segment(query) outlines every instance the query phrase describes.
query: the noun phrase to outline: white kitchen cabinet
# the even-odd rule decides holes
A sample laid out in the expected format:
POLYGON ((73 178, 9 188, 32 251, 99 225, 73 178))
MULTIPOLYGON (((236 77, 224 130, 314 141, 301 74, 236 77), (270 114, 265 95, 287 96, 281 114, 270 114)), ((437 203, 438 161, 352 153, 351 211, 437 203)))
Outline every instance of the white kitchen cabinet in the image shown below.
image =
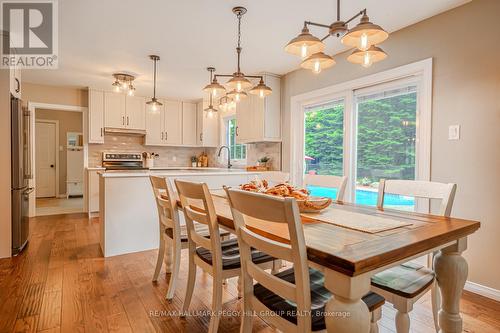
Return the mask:
POLYGON ((88 116, 89 131, 88 140, 89 143, 97 143, 101 144, 104 143, 104 92, 97 90, 89 89, 88 116))
POLYGON ((144 97, 134 96, 126 96, 125 106, 126 128, 130 129, 141 130, 145 130, 145 111, 146 101, 144 97))
POLYGON ((154 112, 149 105, 146 109, 146 130, 145 145, 168 146, 182 146, 182 102, 176 101, 159 100, 163 105, 154 112))
POLYGON ((129 96, 125 94, 110 92, 104 92, 104 99, 105 127, 108 128, 120 129, 139 130, 145 130, 145 104, 146 102, 144 97, 134 96, 129 96))
POLYGON ((105 123, 105 127, 125 129, 126 127, 126 118, 125 109, 126 95, 118 93, 110 92, 104 92, 104 101, 105 123))
POLYGON ((88 191, 88 209, 89 217, 93 213, 99 212, 99 177, 98 172, 105 170, 103 169, 97 168, 87 169, 88 191))
POLYGON ((182 104, 182 144, 188 146, 193 146, 197 145, 197 107, 196 103, 184 102, 182 104))
POLYGON ((218 113, 209 113, 203 110, 208 107, 208 101, 205 101, 197 103, 197 145, 205 147, 219 147, 219 117, 218 113))
POLYGON ((178 101, 170 101, 166 100, 164 104, 165 108, 164 114, 165 116, 165 141, 167 145, 182 145, 182 102, 178 101))
POLYGON ((239 102, 236 107, 236 115, 237 135, 236 139, 238 143, 267 142, 281 142, 281 107, 280 84, 280 78, 270 74, 264 74, 264 81, 272 90, 272 94, 263 99, 257 96, 249 94, 247 98, 239 102))

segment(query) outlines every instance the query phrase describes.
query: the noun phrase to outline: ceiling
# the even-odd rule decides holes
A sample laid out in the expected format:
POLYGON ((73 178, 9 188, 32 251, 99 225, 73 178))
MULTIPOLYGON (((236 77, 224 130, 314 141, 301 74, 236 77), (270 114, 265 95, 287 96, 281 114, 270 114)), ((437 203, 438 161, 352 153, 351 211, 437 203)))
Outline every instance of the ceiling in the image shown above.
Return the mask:
MULTIPOLYGON (((242 20, 242 70, 246 75, 263 71, 279 74, 284 74, 298 68, 299 59, 284 52, 283 48, 288 41, 299 33, 305 20, 329 24, 336 18, 336 0, 253 0, 230 1, 212 0, 87 0, 83 1, 59 0, 59 70, 31 70, 23 72, 23 80, 33 83, 111 89, 112 73, 122 71, 136 75, 137 94, 148 96, 152 93, 152 62, 148 59, 148 54, 158 54, 160 58, 157 96, 187 99, 202 98, 201 88, 208 82, 207 66, 213 66, 221 73, 233 73, 236 65, 236 18, 230 9, 240 4, 249 10, 242 20)), ((341 19, 346 20, 363 8, 367 8, 371 21, 392 32, 465 3, 470 0, 426 0, 412 1, 390 0, 343 0, 341 4, 341 19)), ((345 50, 338 40, 331 38, 326 41, 328 53, 337 53, 345 50)), ((326 34, 324 29, 311 28, 311 32, 321 38, 326 34)))

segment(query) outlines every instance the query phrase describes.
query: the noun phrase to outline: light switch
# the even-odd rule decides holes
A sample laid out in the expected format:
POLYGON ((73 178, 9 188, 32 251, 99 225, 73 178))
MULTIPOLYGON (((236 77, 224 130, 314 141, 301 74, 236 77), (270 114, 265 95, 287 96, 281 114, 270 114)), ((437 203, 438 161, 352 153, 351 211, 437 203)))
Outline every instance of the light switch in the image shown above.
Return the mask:
POLYGON ((460 125, 451 125, 449 126, 448 135, 448 139, 451 140, 459 140, 460 138, 460 125))

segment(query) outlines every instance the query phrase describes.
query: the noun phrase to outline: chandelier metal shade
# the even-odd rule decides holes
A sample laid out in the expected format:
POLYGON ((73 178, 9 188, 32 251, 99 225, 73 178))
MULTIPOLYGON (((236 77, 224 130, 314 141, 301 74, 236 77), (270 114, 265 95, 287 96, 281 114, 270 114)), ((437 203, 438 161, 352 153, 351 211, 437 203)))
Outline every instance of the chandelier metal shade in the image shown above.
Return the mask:
MULTIPOLYGON (((209 97, 209 103, 208 107, 203 110, 207 112, 210 116, 213 112, 218 112, 218 111, 213 105, 213 92, 210 92, 209 97)), ((208 67, 207 70, 208 71, 210 72, 210 81, 213 82, 213 73, 215 72, 215 68, 211 67, 208 67)))
POLYGON ((153 96, 150 101, 146 102, 146 104, 150 106, 153 111, 157 111, 159 107, 161 107, 163 104, 157 100, 156 95, 156 89, 157 69, 157 63, 160 59, 160 57, 156 55, 150 55, 149 58, 153 61, 154 65, 153 74, 153 96))
POLYGON ((244 91, 249 90, 249 93, 259 96, 263 98, 272 93, 272 89, 265 84, 263 75, 246 75, 242 72, 240 67, 241 61, 241 53, 242 49, 241 44, 241 18, 247 11, 247 9, 239 6, 232 9, 238 20, 238 37, 236 50, 237 56, 237 70, 232 74, 219 74, 211 75, 210 83, 203 88, 203 91, 210 93, 210 97, 217 97, 222 95, 233 100, 234 102, 238 102, 242 99, 247 97, 248 94, 244 91), (216 80, 221 77, 230 78, 225 84, 230 91, 226 92, 226 88, 216 80), (256 85, 251 81, 259 78, 259 83, 256 85))
POLYGON ((135 87, 133 86, 133 82, 136 78, 132 75, 124 73, 114 73, 113 76, 115 80, 112 85, 114 88, 115 92, 125 91, 126 92, 131 96, 133 95, 135 91, 135 87))
POLYGON ((301 68, 310 69, 315 73, 319 73, 324 69, 331 67, 336 64, 333 57, 323 53, 325 46, 324 42, 328 37, 333 36, 341 38, 341 42, 345 45, 356 48, 354 52, 346 58, 348 61, 355 64, 360 64, 365 67, 369 67, 374 63, 384 59, 388 56, 381 48, 375 45, 381 43, 387 39, 389 35, 384 29, 370 21, 365 8, 346 21, 340 20, 340 0, 337 0, 337 20, 329 25, 307 21, 305 21, 301 33, 290 41, 284 48, 286 52, 302 57, 301 68), (320 39, 312 35, 309 31, 309 26, 314 26, 328 29, 328 34, 324 37, 320 39), (361 16, 360 22, 350 30, 347 25, 358 17, 361 16))

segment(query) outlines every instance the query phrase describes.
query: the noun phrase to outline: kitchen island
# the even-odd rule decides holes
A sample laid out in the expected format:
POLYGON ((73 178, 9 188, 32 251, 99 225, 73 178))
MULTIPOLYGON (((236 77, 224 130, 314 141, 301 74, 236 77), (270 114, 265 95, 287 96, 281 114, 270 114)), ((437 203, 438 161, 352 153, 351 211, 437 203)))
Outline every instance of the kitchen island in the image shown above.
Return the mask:
POLYGON ((149 178, 150 175, 168 177, 174 188, 173 179, 183 179, 198 182, 205 182, 210 189, 220 189, 223 185, 230 186, 236 186, 249 181, 260 175, 260 172, 250 172, 238 169, 202 168, 155 168, 148 170, 133 170, 105 171, 99 173, 100 232, 100 243, 102 251, 105 257, 159 248, 159 230, 157 209, 149 178))

